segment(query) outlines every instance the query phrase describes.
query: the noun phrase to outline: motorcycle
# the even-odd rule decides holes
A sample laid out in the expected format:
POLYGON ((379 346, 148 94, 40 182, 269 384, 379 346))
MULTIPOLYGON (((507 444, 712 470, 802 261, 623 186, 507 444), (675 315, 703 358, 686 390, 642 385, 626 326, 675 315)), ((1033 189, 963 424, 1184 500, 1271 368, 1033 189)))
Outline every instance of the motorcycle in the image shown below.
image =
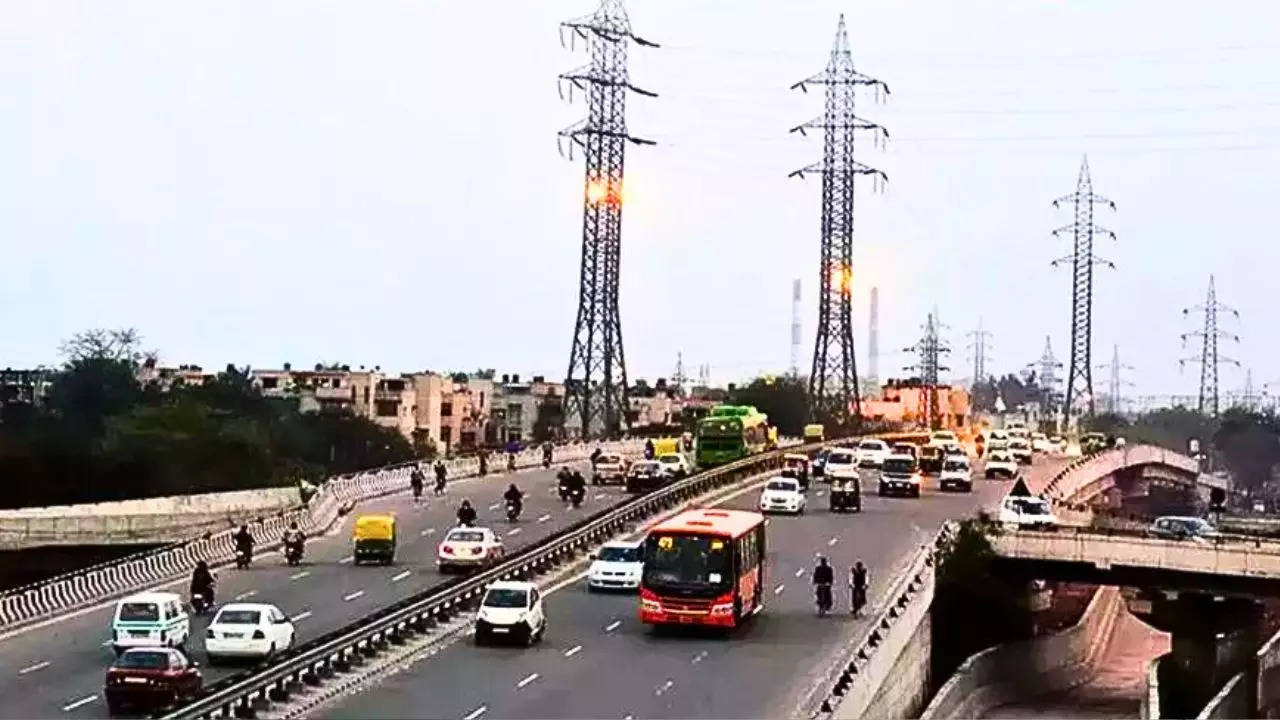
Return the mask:
POLYGON ((248 567, 251 561, 251 553, 242 549, 237 549, 235 557, 235 564, 238 569, 244 569, 248 567))
POLYGON ((545 469, 549 469, 552 463, 552 460, 550 456, 544 456, 542 464, 545 469))
POLYGON ((192 608, 193 614, 198 615, 206 614, 212 607, 212 588, 210 588, 207 595, 204 593, 193 593, 190 602, 192 608))
POLYGON ((816 598, 817 610, 819 617, 825 616, 830 610, 832 606, 832 592, 830 584, 817 584, 816 591, 816 598))
POLYGON ((301 544, 288 544, 285 548, 285 558, 288 565, 295 566, 299 564, 303 555, 303 548, 301 544))
POLYGON ((515 523, 521 511, 521 505, 515 502, 508 501, 506 505, 506 512, 507 520, 512 523, 515 523))
POLYGON ((579 508, 584 499, 585 491, 581 489, 575 489, 570 492, 569 500, 573 508, 579 508))

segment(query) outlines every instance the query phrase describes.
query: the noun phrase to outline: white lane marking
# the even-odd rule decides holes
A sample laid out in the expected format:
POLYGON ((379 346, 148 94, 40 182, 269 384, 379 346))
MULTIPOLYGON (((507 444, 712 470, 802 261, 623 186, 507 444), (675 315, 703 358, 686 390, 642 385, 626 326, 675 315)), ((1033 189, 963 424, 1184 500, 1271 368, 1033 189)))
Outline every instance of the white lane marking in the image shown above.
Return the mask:
POLYGON ((98 696, 96 695, 91 695, 72 702, 62 707, 63 712, 70 712, 78 708, 95 701, 98 696))
POLYGON ((566 651, 564 654, 565 658, 571 657, 578 653, 582 650, 582 645, 576 645, 575 646, 566 651))
POLYGON ((604 628, 604 632, 611 632, 616 629, 621 625, 621 620, 615 620, 604 628))
POLYGON ((474 710, 463 718, 463 720, 475 720, 483 715, 487 710, 487 706, 482 705, 474 710))
POLYGON ((779 584, 774 590, 774 595, 780 595, 785 589, 785 584, 779 584))
POLYGON ((819 497, 823 496, 824 492, 823 490, 819 490, 817 491, 816 492, 816 496, 819 497))
POLYGON ((828 546, 833 546, 837 544, 838 542, 838 537, 833 537, 827 542, 828 546))
POLYGON ((540 677, 539 673, 533 673, 523 679, 516 684, 516 688, 520 689, 535 681, 540 677))
POLYGON ((348 556, 343 558, 338 562, 341 564, 345 564, 350 563, 353 561, 354 557, 352 556, 348 556))
POLYGON ((348 602, 356 599, 364 595, 364 590, 359 590, 354 592, 343 597, 343 600, 348 602))
POLYGON ((312 616, 312 612, 308 610, 295 615, 290 618, 291 622, 297 623, 312 616))
POLYGON ((521 532, 521 528, 512 528, 508 533, 507 532, 508 536, 518 534, 521 532))
POLYGON ((805 569, 803 568, 799 568, 801 569, 797 569, 794 576, 798 578, 804 575, 805 569))
POLYGON ((500 503, 494 503, 488 506, 489 511, 490 510, 496 510, 500 507, 500 503))
POLYGON ((655 695, 661 695, 672 688, 674 684, 673 680, 669 679, 660 686, 655 690, 655 695))
POLYGON ((699 663, 702 660, 706 658, 708 654, 707 651, 703 651, 695 655, 692 659, 692 663, 695 664, 699 663))
POLYGON ((109 640, 108 640, 101 643, 101 646, 105 647, 111 645, 113 641, 109 640))
POLYGON ((597 493, 594 497, 595 500, 601 500, 605 497, 604 493, 597 493))
POLYGON ((301 571, 290 576, 290 581, 295 580, 302 579, 309 576, 312 573, 309 571, 301 571))
POLYGON ((18 675, 24 675, 35 672, 50 666, 50 661, 42 661, 24 668, 18 671, 18 675))
POLYGON ((540 517, 536 520, 540 523, 550 520, 551 516, 547 514, 540 517))
POLYGON ((420 536, 427 536, 433 534, 436 530, 433 528, 428 528, 421 531, 420 536))
POLYGON ((235 596, 233 600, 240 601, 254 596, 257 594, 257 590, 250 590, 235 596))
POLYGON ((412 573, 408 569, 390 578, 392 583, 398 582, 408 577, 412 573))

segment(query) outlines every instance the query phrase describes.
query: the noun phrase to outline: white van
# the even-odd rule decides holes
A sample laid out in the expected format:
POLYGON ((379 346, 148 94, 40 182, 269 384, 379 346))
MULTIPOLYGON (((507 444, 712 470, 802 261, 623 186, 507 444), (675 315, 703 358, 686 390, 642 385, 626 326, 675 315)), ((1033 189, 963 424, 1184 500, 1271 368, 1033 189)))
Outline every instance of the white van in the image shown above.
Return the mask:
POLYGON ((182 647, 190 636, 190 618, 179 595, 165 592, 149 592, 130 596, 118 601, 112 618, 111 641, 113 649, 118 654, 131 647, 154 647, 159 646, 182 647))

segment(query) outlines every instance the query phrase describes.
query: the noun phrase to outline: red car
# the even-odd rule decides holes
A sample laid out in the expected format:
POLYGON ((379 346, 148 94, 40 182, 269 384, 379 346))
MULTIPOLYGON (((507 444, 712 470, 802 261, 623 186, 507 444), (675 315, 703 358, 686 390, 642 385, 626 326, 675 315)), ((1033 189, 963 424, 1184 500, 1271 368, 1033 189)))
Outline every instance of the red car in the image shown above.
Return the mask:
POLYGON ((129 648, 117 658, 106 674, 104 690, 109 712, 115 714, 128 707, 149 711, 174 705, 197 696, 203 690, 203 679, 196 663, 189 661, 179 649, 157 648, 129 648))

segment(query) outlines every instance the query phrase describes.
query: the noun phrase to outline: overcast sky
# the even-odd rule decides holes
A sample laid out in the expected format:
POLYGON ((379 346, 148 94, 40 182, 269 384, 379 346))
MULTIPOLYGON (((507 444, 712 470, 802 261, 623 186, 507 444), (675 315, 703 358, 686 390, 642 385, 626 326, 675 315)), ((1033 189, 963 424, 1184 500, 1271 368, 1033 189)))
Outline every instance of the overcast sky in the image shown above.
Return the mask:
MULTIPOLYGON (((866 367, 868 289, 880 286, 881 377, 896 373, 929 310, 937 306, 953 347, 951 377, 969 376, 968 332, 982 319, 993 337, 989 368, 1012 372, 1039 358, 1047 334, 1064 363, 1068 354, 1070 275, 1048 264, 1071 249, 1048 233, 1072 219, 1049 202, 1073 190, 1082 156, 1087 152, 1096 190, 1120 206, 1098 216, 1120 239, 1099 241, 1096 251, 1118 266, 1096 275, 1094 363, 1106 363, 1116 343, 1138 393, 1194 393, 1198 371, 1179 371, 1180 333, 1197 329, 1179 310, 1203 301, 1209 273, 1215 273, 1220 297, 1243 314, 1223 326, 1243 337, 1223 350, 1254 370, 1255 384, 1280 380, 1273 323, 1280 123, 1280 7, 1273 3, 1076 0, 1070 3, 1006 1, 648 0, 629 4, 634 30, 664 47, 632 50, 632 82, 661 96, 630 100, 629 129, 660 144, 629 150, 621 290, 626 357, 632 378, 671 375, 678 350, 689 368, 708 363, 719 382, 788 367, 792 277, 804 280, 802 367, 810 363, 815 320, 820 181, 785 177, 821 157, 821 140, 786 133, 822 111, 822 94, 788 91, 788 85, 823 69, 840 12, 847 14, 856 65, 893 89, 884 106, 865 96, 858 114, 887 126, 893 137, 883 152, 863 141, 858 159, 890 174, 886 192, 858 191, 855 244, 855 324, 860 370, 866 367)), ((557 97, 555 76, 587 61, 559 45, 557 23, 593 11, 592 0, 298 1, 0 0, 0 367, 56 362, 58 341, 87 326, 135 326, 168 363, 303 365, 323 360, 407 370, 488 368, 563 377, 576 305, 583 168, 556 153, 555 133, 585 112, 557 97)), ((1242 386, 1244 371, 1226 368, 1223 389, 1242 386)), ((1105 392, 1107 371, 1095 371, 1095 390, 1105 392)))

